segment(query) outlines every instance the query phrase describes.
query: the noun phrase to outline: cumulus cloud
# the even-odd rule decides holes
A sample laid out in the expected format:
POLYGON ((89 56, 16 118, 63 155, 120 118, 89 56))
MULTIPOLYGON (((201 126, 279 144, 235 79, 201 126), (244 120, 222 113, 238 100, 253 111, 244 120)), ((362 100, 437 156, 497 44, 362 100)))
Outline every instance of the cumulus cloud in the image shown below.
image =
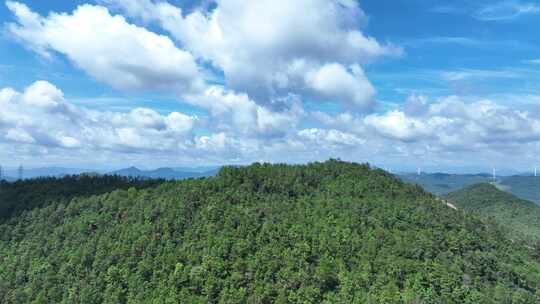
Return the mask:
POLYGON ((425 141, 442 148, 449 147, 464 149, 472 148, 482 145, 498 145, 540 141, 540 121, 526 112, 515 110, 495 103, 489 100, 479 100, 468 104, 455 96, 443 98, 427 106, 426 98, 414 97, 410 101, 420 100, 422 107, 422 111, 408 114, 401 111, 393 111, 382 114, 370 115, 364 119, 365 123, 381 135, 402 141, 425 141))
POLYGON ((365 75, 361 67, 357 65, 352 66, 350 72, 339 64, 327 64, 316 70, 309 72, 306 76, 306 83, 311 89, 327 98, 335 98, 346 103, 346 104, 365 108, 370 108, 372 105, 372 99, 375 94, 375 89, 371 84, 365 75))
POLYGON ((202 85, 201 74, 193 56, 188 52, 177 48, 170 38, 156 34, 145 29, 128 23, 122 16, 110 14, 105 7, 89 5, 81 5, 71 14, 51 12, 46 18, 30 10, 25 4, 8 1, 7 6, 16 18, 17 22, 8 24, 8 30, 12 36, 22 42, 30 49, 47 58, 52 57, 54 53, 64 54, 75 65, 96 79, 119 89, 131 90, 152 89, 156 90, 165 89, 181 92, 194 90, 202 85))
MULTIPOLYGON (((59 88, 46 81, 37 81, 22 91, 6 88, 0 90, 0 147, 8 154, 38 155, 52 149, 75 152, 81 155, 91 155, 90 151, 105 151, 111 155, 155 155, 213 162, 230 162, 259 160, 302 161, 335 156, 346 156, 362 161, 379 157, 406 157, 451 151, 484 151, 540 143, 540 120, 534 114, 484 99, 466 100, 453 96, 433 100, 421 95, 411 95, 401 107, 374 113, 376 90, 366 75, 365 66, 384 56, 400 56, 403 50, 390 44, 384 44, 364 34, 361 29, 368 20, 356 0, 309 0, 287 1, 275 6, 275 1, 218 0, 209 8, 196 8, 188 12, 165 1, 143 0, 102 0, 109 8, 98 5, 82 5, 70 13, 51 13, 46 16, 39 15, 22 3, 7 1, 16 21, 7 25, 8 33, 45 59, 61 55, 94 78, 120 90, 153 90, 165 91, 194 106, 204 114, 196 117, 177 112, 165 114, 146 108, 136 108, 123 112, 90 110, 70 103, 59 88), (304 101, 339 103, 342 113, 311 112, 304 101), (149 23, 158 23, 173 39, 147 30, 149 23), (109 10, 125 13, 128 17, 112 14, 109 10), (206 77, 207 73, 214 73, 212 82, 206 77)), ((517 72, 462 69, 436 74, 451 82, 491 78, 514 78, 517 72)), ((461 39, 448 39, 454 43, 471 43, 461 39)))
POLYGON ((158 150, 176 150, 192 139, 192 131, 197 118, 176 112, 164 116, 150 109, 140 108, 134 109, 126 113, 116 112, 100 112, 77 107, 65 100, 61 91, 53 85, 45 81, 38 81, 27 87, 22 93, 9 88, 0 89, 0 107, 2 111, 0 118, 0 140, 22 144, 33 144, 45 147, 103 149, 120 150, 135 149, 158 150))
POLYGON ((304 129, 299 131, 298 134, 299 137, 310 142, 314 145, 319 147, 338 146, 345 146, 356 147, 365 143, 365 140, 354 134, 333 129, 328 129, 313 128, 309 129, 304 129))
POLYGON ((214 128, 231 131, 247 135, 270 136, 282 136, 289 130, 294 129, 303 114, 303 110, 299 101, 295 97, 290 97, 274 101, 273 106, 279 111, 272 110, 272 104, 264 106, 258 104, 254 101, 245 93, 237 93, 220 86, 210 86, 201 94, 186 96, 186 100, 191 103, 206 109, 210 111, 214 128))
POLYGON ((129 1, 121 0, 105 0, 109 5, 121 9, 129 15, 147 22, 156 21, 197 57, 209 62, 224 73, 226 85, 232 90, 244 92, 259 103, 264 102, 291 92, 304 93, 305 86, 310 89, 314 99, 336 101, 366 109, 374 95, 375 91, 360 66, 382 56, 399 56, 403 50, 390 44, 382 45, 373 38, 366 36, 358 29, 367 19, 357 2, 340 0, 314 0, 288 1, 275 6, 275 1, 266 0, 258 1, 222 0, 216 2, 216 6, 212 11, 196 10, 185 16, 180 8, 163 1, 157 2, 146 0, 129 1), (322 84, 316 80, 323 79, 333 81, 331 85, 322 84), (337 87, 340 80, 346 82, 337 87))

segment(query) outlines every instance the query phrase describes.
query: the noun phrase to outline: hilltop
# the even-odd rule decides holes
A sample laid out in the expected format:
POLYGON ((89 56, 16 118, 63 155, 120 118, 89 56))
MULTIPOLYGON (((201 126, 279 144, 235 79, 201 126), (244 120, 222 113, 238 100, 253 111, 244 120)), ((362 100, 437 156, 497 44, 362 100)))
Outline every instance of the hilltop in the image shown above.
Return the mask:
POLYGON ((404 183, 392 175, 369 166, 332 160, 327 162, 296 166, 260 164, 244 167, 225 167, 214 177, 161 183, 153 187, 121 189, 107 193, 51 202, 12 217, 0 227, 0 303, 356 303, 539 303, 540 261, 537 246, 512 242, 506 230, 466 213, 451 208, 417 186, 404 183))
POLYGON ((443 197, 461 209, 472 212, 486 218, 490 218, 516 232, 530 238, 540 239, 540 207, 534 203, 526 200, 521 199, 509 193, 499 190, 496 186, 486 183, 469 186, 449 194, 443 197))

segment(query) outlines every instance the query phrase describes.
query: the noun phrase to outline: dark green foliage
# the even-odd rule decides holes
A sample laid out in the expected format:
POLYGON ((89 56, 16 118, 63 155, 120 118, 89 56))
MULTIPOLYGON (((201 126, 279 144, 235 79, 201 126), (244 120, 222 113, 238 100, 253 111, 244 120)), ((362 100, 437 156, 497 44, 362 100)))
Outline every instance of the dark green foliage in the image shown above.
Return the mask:
POLYGON ((521 199, 513 195, 500 190, 493 185, 484 183, 471 186, 455 192, 448 194, 445 198, 455 204, 458 208, 476 213, 483 217, 490 218, 514 231, 517 236, 521 235, 538 240, 540 239, 540 207, 532 202, 521 199))
POLYGON ((25 213, 0 227, 0 302, 5 303, 473 303, 539 303, 540 295, 537 291, 540 283, 539 249, 509 242, 505 232, 470 215, 450 209, 419 187, 405 184, 385 172, 360 165, 331 160, 327 162, 298 166, 256 164, 240 168, 223 168, 216 177, 165 183, 155 188, 120 190, 99 196, 73 199, 69 204, 57 203, 25 213))
POLYGON ((45 206, 52 202, 61 202, 65 204, 75 197, 81 197, 101 194, 110 192, 116 189, 127 189, 131 187, 140 188, 152 187, 158 185, 163 180, 146 180, 108 175, 100 176, 99 175, 79 175, 67 176, 60 178, 52 177, 48 177, 25 180, 12 182, 0 181, 0 221, 19 214, 23 211, 45 206))

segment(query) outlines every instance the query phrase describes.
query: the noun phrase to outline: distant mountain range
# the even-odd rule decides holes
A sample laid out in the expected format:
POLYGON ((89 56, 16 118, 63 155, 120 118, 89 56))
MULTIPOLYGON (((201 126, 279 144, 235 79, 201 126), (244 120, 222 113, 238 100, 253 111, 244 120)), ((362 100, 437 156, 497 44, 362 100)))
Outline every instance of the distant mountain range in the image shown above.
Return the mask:
POLYGON ((419 175, 411 173, 408 174, 402 174, 398 177, 407 182, 418 184, 423 187, 427 191, 439 195, 446 194, 463 188, 475 184, 493 181, 489 174, 458 174, 436 173, 423 173, 419 175))
MULTIPOLYGON (((87 169, 75 168, 52 167, 48 167, 28 169, 24 169, 23 174, 23 178, 25 179, 41 177, 62 177, 68 175, 76 175, 86 173, 109 174, 122 176, 151 178, 174 179, 178 180, 180 179, 204 177, 216 175, 220 168, 217 166, 200 166, 198 167, 159 168, 152 170, 142 170, 135 167, 131 167, 113 171, 99 171, 87 169)), ((18 172, 16 169, 4 170, 3 179, 9 181, 14 181, 18 179, 18 172)))
MULTIPOLYGON (((417 174, 409 173, 397 175, 404 181, 417 184, 421 186, 427 191, 437 195, 444 195, 475 184, 484 183, 490 183, 494 181, 490 174, 457 174, 435 173, 427 173, 417 174)), ((513 194, 518 197, 527 200, 540 204, 540 177, 536 177, 531 175, 515 175, 511 176, 503 176, 497 177, 496 186, 500 189, 513 194)))
POLYGON ((186 168, 160 168, 153 170, 142 170, 135 167, 130 167, 128 168, 122 169, 110 172, 109 174, 124 176, 134 177, 155 178, 159 178, 173 180, 179 180, 189 178, 194 178, 214 176, 219 171, 220 167, 208 167, 186 168))
MULTIPOLYGON (((42 177, 59 177, 69 175, 75 175, 90 171, 92 170, 77 168, 51 167, 44 167, 40 168, 33 168, 29 169, 25 168, 23 170, 23 179, 42 177)), ((18 180, 18 169, 11 169, 6 169, 3 173, 3 179, 10 181, 18 180)))

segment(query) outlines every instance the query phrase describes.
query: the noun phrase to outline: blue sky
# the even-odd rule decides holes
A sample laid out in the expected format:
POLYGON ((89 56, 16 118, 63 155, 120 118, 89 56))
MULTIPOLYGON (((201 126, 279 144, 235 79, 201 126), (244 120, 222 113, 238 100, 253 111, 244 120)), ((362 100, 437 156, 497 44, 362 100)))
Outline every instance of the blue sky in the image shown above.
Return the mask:
POLYGON ((537 29, 540 24, 540 1, 439 1, 401 0, 391 1, 319 0, 280 4, 265 0, 252 3, 236 0, 203 1, 103 0, 95 1, 8 1, 0 7, 0 91, 0 163, 6 166, 19 165, 111 168, 129 165, 144 167, 247 163, 255 161, 306 162, 333 157, 371 163, 398 171, 420 167, 433 171, 482 170, 493 167, 522 172, 540 164, 536 156, 540 132, 540 40, 537 29))

